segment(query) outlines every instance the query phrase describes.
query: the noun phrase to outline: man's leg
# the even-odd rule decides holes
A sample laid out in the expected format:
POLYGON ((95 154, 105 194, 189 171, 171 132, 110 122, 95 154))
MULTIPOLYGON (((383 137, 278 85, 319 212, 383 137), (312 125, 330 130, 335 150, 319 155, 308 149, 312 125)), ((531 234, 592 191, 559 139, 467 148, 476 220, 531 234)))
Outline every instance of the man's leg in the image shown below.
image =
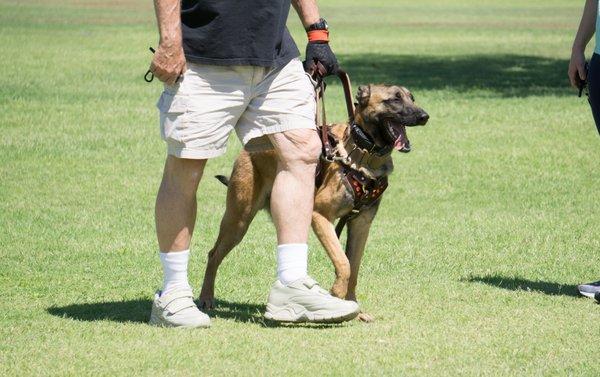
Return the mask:
POLYGON ((157 325, 180 327, 206 327, 210 325, 209 317, 199 311, 192 299, 192 291, 188 281, 187 270, 191 237, 195 226, 197 204, 196 199, 196 192, 207 160, 182 159, 169 155, 166 161, 162 180, 157 197, 155 209, 156 228, 160 251, 160 257, 163 268, 164 276, 162 289, 155 299, 152 312, 151 323, 157 325))
POLYGON ((271 195, 271 213, 277 231, 278 247, 277 253, 278 267, 278 278, 284 285, 307 276, 307 242, 313 207, 314 195, 314 179, 316 166, 321 150, 320 142, 314 130, 306 129, 299 129, 271 135, 270 138, 278 156, 277 171, 271 195))
POLYGON ((157 196, 155 210, 156 229, 160 250, 166 252, 177 252, 189 249, 190 242, 195 224, 197 207, 196 196, 197 189, 207 160, 182 159, 169 155, 166 161, 161 184, 157 196))
POLYGON ((276 227, 278 240, 277 257, 277 266, 278 278, 271 291, 265 317, 273 320, 294 322, 298 321, 337 322, 354 318, 359 312, 357 303, 339 299, 332 296, 307 275, 307 242, 313 207, 315 171, 321 150, 321 145, 316 132, 311 129, 297 129, 275 134, 269 136, 278 156, 277 172, 271 195, 271 214, 276 227))
POLYGON ((278 244, 306 243, 307 242, 313 207, 315 182, 315 170, 321 151, 321 145, 316 132, 310 129, 298 129, 270 135, 270 138, 275 148, 278 158, 276 178, 273 185, 271 199, 271 212, 277 231, 278 244))

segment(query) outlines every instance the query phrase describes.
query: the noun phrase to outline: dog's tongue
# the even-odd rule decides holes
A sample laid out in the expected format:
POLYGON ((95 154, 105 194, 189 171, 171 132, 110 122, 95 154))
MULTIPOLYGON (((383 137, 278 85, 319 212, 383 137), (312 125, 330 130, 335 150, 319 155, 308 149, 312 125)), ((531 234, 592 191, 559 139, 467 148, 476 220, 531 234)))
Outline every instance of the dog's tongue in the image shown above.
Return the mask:
POLYGON ((395 142, 394 147, 397 151, 403 152, 406 153, 411 151, 410 143, 407 137, 406 132, 405 126, 400 126, 399 128, 398 126, 398 131, 399 135, 395 142))

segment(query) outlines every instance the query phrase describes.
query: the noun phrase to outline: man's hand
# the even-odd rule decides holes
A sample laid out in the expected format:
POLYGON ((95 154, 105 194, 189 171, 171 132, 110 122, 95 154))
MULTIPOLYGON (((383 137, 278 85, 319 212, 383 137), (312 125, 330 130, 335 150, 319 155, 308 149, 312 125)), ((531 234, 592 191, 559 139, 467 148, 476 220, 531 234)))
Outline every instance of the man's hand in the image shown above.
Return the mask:
POLYGON ((587 73, 585 67, 586 62, 584 53, 581 51, 574 50, 571 56, 568 71, 568 75, 571 85, 575 88, 579 89, 579 83, 585 81, 587 78, 587 73))
POLYGON ((320 18, 316 0, 292 0, 292 5, 296 10, 303 24, 307 31, 309 41, 306 50, 304 65, 305 71, 309 72, 316 67, 317 62, 321 63, 326 70, 325 76, 337 73, 338 67, 338 62, 328 43, 329 39, 329 34, 326 27, 322 30, 309 30, 309 27, 319 21, 325 21, 320 18))
POLYGON ((309 72, 316 64, 316 62, 320 62, 326 69, 326 75, 336 74, 339 68, 336 56, 335 55, 326 41, 312 41, 307 44, 304 66, 305 71, 309 72))
POLYGON ((180 15, 180 0, 155 0, 154 2, 160 37, 159 45, 150 66, 150 71, 163 82, 168 85, 173 85, 177 80, 186 70, 186 62, 182 46, 182 39, 180 15))
POLYGON ((171 85, 175 84, 177 80, 186 70, 186 62, 183 50, 181 44, 173 44, 169 45, 159 44, 159 46, 150 65, 150 70, 156 77, 167 85, 171 85))

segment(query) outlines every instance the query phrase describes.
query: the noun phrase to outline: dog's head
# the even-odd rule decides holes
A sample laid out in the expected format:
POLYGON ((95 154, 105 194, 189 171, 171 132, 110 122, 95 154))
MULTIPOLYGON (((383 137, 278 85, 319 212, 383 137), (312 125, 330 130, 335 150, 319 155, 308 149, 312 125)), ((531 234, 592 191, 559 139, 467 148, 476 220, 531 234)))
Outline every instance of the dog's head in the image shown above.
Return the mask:
POLYGON ((375 144, 381 147, 392 146, 397 150, 405 153, 410 152, 411 148, 406 132, 406 127, 425 125, 430 116, 421 108, 415 104, 415 99, 409 90, 401 86, 387 85, 370 85, 362 86, 358 88, 355 118, 355 122, 365 130, 373 140, 375 144))

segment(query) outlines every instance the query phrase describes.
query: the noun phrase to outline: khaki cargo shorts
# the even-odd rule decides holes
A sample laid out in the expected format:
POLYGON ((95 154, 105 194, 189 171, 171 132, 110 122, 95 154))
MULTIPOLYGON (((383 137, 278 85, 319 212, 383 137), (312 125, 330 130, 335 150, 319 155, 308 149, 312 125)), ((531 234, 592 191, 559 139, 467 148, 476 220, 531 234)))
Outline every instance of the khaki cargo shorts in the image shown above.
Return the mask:
POLYGON ((205 159, 219 156, 225 153, 229 135, 233 129, 248 151, 268 150, 273 147, 266 135, 294 129, 315 129, 316 104, 313 84, 309 76, 305 73, 301 62, 296 58, 283 67, 269 68, 249 66, 217 66, 188 63, 188 68, 180 82, 172 86, 166 86, 157 104, 160 114, 160 128, 162 138, 166 141, 168 154, 181 158, 194 159, 205 159))

